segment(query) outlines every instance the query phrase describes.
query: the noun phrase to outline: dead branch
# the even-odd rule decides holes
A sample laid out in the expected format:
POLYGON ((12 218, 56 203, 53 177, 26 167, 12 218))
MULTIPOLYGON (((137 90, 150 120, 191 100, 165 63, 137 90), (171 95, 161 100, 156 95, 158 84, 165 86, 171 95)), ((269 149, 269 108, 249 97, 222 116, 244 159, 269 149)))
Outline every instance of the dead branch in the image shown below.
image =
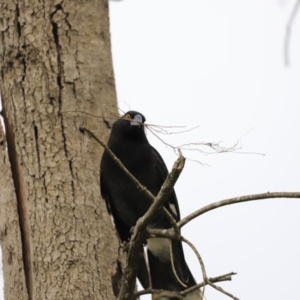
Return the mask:
POLYGON ((291 34, 291 30, 299 8, 300 2, 299 0, 296 0, 291 14, 287 24, 286 27, 286 31, 284 45, 284 56, 285 64, 288 68, 289 64, 289 49, 291 34))
POLYGON ((207 283, 212 287, 224 294, 230 297, 235 300, 239 300, 240 299, 231 294, 226 291, 220 287, 214 284, 208 280, 207 283))
POLYGON ((182 227, 195 218, 207 212, 223 206, 251 201, 258 200, 263 200, 271 198, 300 198, 300 192, 268 192, 266 193, 257 194, 251 195, 243 196, 232 198, 227 199, 215 202, 203 207, 196 211, 192 213, 178 222, 178 227, 180 228, 182 227))
POLYGON ((165 201, 169 195, 184 166, 184 159, 181 155, 175 163, 171 172, 167 178, 160 191, 154 201, 145 215, 138 220, 129 243, 126 264, 123 275, 122 280, 122 284, 120 292, 118 298, 119 300, 126 299, 132 299, 133 297, 136 275, 136 259, 139 250, 142 245, 147 238, 147 227, 158 211, 162 206, 165 201))
MULTIPOLYGON (((211 283, 226 281, 231 281, 232 279, 231 275, 235 275, 238 273, 232 272, 219 276, 216 277, 212 277, 208 278, 208 281, 213 282, 211 283)), ((205 286, 208 283, 205 283, 204 281, 191 287, 181 292, 179 293, 184 296, 185 295, 195 290, 205 286)))
MULTIPOLYGON (((193 286, 179 293, 179 294, 184 296, 185 295, 195 290, 205 286, 205 285, 209 285, 214 288, 232 298, 232 299, 239 300, 238 298, 221 288, 213 284, 213 282, 218 282, 227 280, 231 280, 231 275, 235 275, 237 274, 233 272, 213 278, 207 278, 207 276, 205 268, 204 263, 199 253, 194 245, 189 241, 182 236, 180 236, 180 238, 174 233, 173 229, 166 230, 152 229, 148 229, 147 232, 148 230, 149 237, 162 237, 172 239, 179 239, 184 242, 188 244, 192 249, 196 255, 200 264, 203 276, 203 282, 193 286)), ((153 291, 155 290, 149 289, 149 291, 153 291)))
MULTIPOLYGON (((168 291, 162 290, 152 289, 148 289, 136 292, 134 295, 134 298, 138 298, 140 296, 148 294, 155 294, 153 293, 159 294, 163 292, 164 291, 170 293, 167 295, 171 298, 174 298, 181 299, 187 294, 195 290, 205 286, 208 283, 202 282, 181 292, 168 291)), ((231 276, 238 274, 236 273, 232 272, 220 276, 208 278, 209 282, 213 283, 225 281, 230 281, 232 280, 231 276)))
MULTIPOLYGON (((193 130, 197 127, 183 131, 177 132, 173 132, 163 129, 163 127, 169 127, 167 126, 161 126, 149 124, 143 124, 156 138, 160 140, 163 144, 172 149, 176 152, 178 150, 192 151, 196 151, 204 155, 221 154, 226 153, 245 154, 249 154, 260 155, 264 156, 265 154, 257 152, 245 152, 240 149, 242 149, 241 138, 234 144, 228 147, 222 146, 221 143, 223 142, 198 142, 188 143, 176 146, 172 145, 173 144, 168 143, 160 137, 159 137, 158 133, 163 134, 175 134, 187 132, 193 130)), ((206 164, 199 161, 187 158, 187 160, 193 161, 199 163, 204 166, 210 166, 206 164)))
MULTIPOLYGON (((197 257, 198 260, 201 267, 202 274, 203 278, 203 281, 206 282, 208 281, 207 276, 206 270, 204 264, 204 263, 198 251, 194 245, 188 240, 182 236, 181 236, 180 240, 186 243, 194 252, 197 257)), ((201 300, 203 299, 203 297, 205 290, 205 285, 202 293, 201 291, 201 300)))
POLYGON ((207 278, 207 276, 203 261, 199 253, 192 243, 180 235, 180 228, 195 218, 209 211, 223 206, 250 201, 272 198, 300 198, 300 192, 281 192, 267 193, 237 197, 223 200, 209 204, 192 213, 177 223, 171 214, 162 206, 172 190, 184 167, 185 159, 179 150, 179 157, 176 161, 171 171, 156 197, 132 175, 108 147, 89 130, 84 128, 80 128, 81 132, 86 132, 101 145, 118 165, 144 194, 152 200, 153 202, 146 214, 138 220, 134 228, 133 233, 127 247, 127 257, 126 264, 122 278, 122 284, 118 300, 130 300, 141 295, 148 294, 156 294, 153 298, 168 297, 182 300, 184 295, 205 285, 209 285, 214 288, 232 298, 237 300, 239 299, 213 283, 226 280, 231 280, 231 275, 235 275, 235 273, 231 273, 213 278, 207 278), (137 268, 136 267, 136 260, 140 247, 142 247, 145 240, 154 237, 163 237, 171 239, 177 239, 186 243, 192 248, 196 255, 201 266, 203 277, 203 282, 187 289, 181 292, 166 291, 150 289, 134 293, 137 268), (172 225, 171 229, 151 229, 147 228, 154 216, 162 208, 172 225))
POLYGON ((143 295, 152 294, 156 294, 160 296, 158 298, 163 296, 173 299, 171 298, 175 298, 179 300, 183 300, 183 296, 178 292, 164 290, 152 289, 145 289, 147 290, 142 290, 135 293, 134 293, 133 297, 136 299, 141 296, 143 295))

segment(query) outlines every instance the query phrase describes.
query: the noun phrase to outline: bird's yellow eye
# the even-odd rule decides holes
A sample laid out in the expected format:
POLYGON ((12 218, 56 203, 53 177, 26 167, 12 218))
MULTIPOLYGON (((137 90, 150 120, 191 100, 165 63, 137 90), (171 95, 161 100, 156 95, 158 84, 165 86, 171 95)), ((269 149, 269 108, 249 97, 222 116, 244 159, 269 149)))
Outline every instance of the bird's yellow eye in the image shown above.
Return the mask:
POLYGON ((131 119, 131 118, 130 114, 126 114, 125 117, 127 119, 131 119))

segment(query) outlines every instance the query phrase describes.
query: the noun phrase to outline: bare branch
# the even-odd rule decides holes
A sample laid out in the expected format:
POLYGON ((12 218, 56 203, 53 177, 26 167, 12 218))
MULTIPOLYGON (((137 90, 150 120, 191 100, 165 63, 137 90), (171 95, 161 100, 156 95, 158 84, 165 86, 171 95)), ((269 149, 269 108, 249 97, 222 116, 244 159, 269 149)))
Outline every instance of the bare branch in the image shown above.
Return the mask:
POLYGON ((168 219, 174 230, 176 235, 179 236, 180 236, 180 230, 176 221, 169 211, 164 207, 162 207, 163 211, 165 215, 168 219))
POLYGON ((227 205, 255 200, 259 200, 271 198, 300 198, 300 192, 289 192, 266 193, 232 198, 216 202, 208 205, 196 211, 177 223, 171 214, 163 206, 164 201, 166 200, 173 188, 184 167, 185 159, 179 150, 180 157, 175 162, 172 170, 163 184, 161 189, 156 197, 142 185, 139 182, 126 168, 107 146, 90 131, 82 127, 81 130, 86 132, 105 148, 105 149, 112 158, 125 173, 145 195, 150 198, 153 202, 146 214, 138 220, 134 228, 133 233, 127 247, 128 250, 126 264, 122 278, 122 283, 121 290, 117 300, 130 300, 141 295, 152 293, 154 300, 163 297, 175 298, 182 300, 184 295, 192 291, 208 285, 227 295, 233 299, 238 299, 233 295, 225 291, 220 287, 217 286, 213 283, 226 280, 231 280, 231 276, 236 273, 231 273, 213 278, 207 278, 206 272, 203 261, 199 253, 193 244, 180 235, 180 228, 195 218, 211 210, 227 205), (172 239, 178 239, 188 244, 194 251, 200 263, 203 275, 203 282, 187 289, 181 292, 165 291, 150 289, 144 291, 138 292, 134 294, 135 282, 137 269, 136 262, 136 258, 145 240, 150 237, 166 237, 172 239), (169 220, 173 228, 167 229, 151 229, 147 228, 157 211, 162 208, 169 220))
POLYGON ((138 298, 140 296, 150 294, 156 294, 160 296, 156 298, 159 298, 163 296, 164 296, 171 299, 175 298, 179 300, 183 300, 183 296, 178 292, 163 290, 152 289, 148 289, 140 291, 139 291, 134 294, 133 296, 134 298, 138 298))
POLYGON ((170 258, 171 262, 171 265, 173 273, 176 279, 182 286, 186 288, 187 286, 187 285, 183 283, 180 279, 178 275, 174 264, 174 260, 172 248, 172 244, 170 243, 169 249, 171 260, 170 258))
MULTIPOLYGON (((220 142, 216 143, 214 142, 210 142, 204 143, 206 142, 200 142, 184 144, 179 146, 174 146, 166 142, 156 134, 156 132, 160 132, 156 129, 154 131, 152 127, 147 124, 146 126, 154 136, 160 140, 161 142, 175 151, 178 149, 185 150, 193 151, 197 151, 203 154, 224 153, 229 152, 233 152, 241 148, 237 148, 238 144, 238 142, 234 145, 230 147, 224 147, 220 145, 220 142), (200 149, 201 145, 209 148, 213 150, 213 152, 211 152, 205 151, 200 149)), ((168 134, 166 133, 172 134, 166 130, 162 130, 164 131, 159 133, 168 134)))
MULTIPOLYGON (((203 260, 202 259, 198 251, 194 245, 188 240, 181 236, 180 240, 184 242, 188 245, 190 246, 190 247, 194 252, 198 259, 199 263, 201 267, 203 277, 203 281, 206 282, 207 282, 207 275, 203 260)), ((201 295, 201 299, 203 299, 203 297, 205 290, 205 285, 203 291, 204 292, 200 291, 201 295)))
MULTIPOLYGON (((194 245, 189 241, 183 237, 181 237, 181 240, 189 245, 192 249, 196 255, 201 266, 203 277, 204 283, 205 283, 211 286, 221 292, 225 294, 233 299, 239 300, 238 298, 221 288, 211 282, 210 281, 207 277, 206 271, 205 268, 204 263, 199 253, 194 245)), ((184 292, 185 295, 189 292, 185 291, 184 292)), ((204 290, 203 289, 203 293, 202 296, 204 294, 204 290)), ((196 289, 195 287, 192 288, 196 289)))
POLYGON ((208 280, 208 282, 207 283, 212 287, 224 294, 232 298, 233 299, 238 300, 240 299, 231 294, 225 291, 225 290, 218 286, 214 284, 208 280))
POLYGON ((186 243, 194 252, 198 259, 199 263, 200 264, 203 276, 204 283, 207 279, 207 276, 206 271, 203 260, 202 259, 199 253, 194 245, 188 240, 182 236, 181 236, 180 240, 186 243))
POLYGON ((291 14, 286 27, 285 41, 284 44, 284 56, 285 64, 288 68, 289 64, 289 47, 290 43, 291 31, 296 15, 297 15, 300 3, 300 1, 298 0, 296 0, 295 3, 294 7, 291 14))
MULTIPOLYGON (((153 293, 159 294, 163 292, 168 292, 168 296, 171 298, 183 299, 184 296, 189 293, 204 286, 208 284, 209 283, 200 282, 202 283, 200 283, 181 292, 176 292, 163 290, 149 289, 139 291, 134 294, 134 298, 138 298, 140 296, 148 294, 155 294, 153 293)), ((232 280, 231 276, 235 275, 238 273, 231 272, 226 274, 215 277, 210 278, 207 280, 212 283, 226 281, 230 281, 232 280)))
POLYGON ((231 281, 232 280, 231 276, 236 275, 238 274, 234 272, 231 272, 229 273, 215 277, 207 279, 209 280, 209 281, 214 283, 215 282, 227 281, 231 281))
MULTIPOLYGON (((211 283, 226 281, 230 281, 232 280, 231 276, 234 275, 238 274, 233 272, 232 272, 223 275, 207 279, 209 280, 207 281, 213 282, 211 283)), ((208 284, 209 283, 202 282, 200 283, 195 285, 179 293, 182 295, 185 295, 208 284)))
POLYGON ((258 194, 243 196, 232 198, 227 199, 212 203, 192 213, 178 222, 178 224, 179 228, 180 228, 195 218, 207 212, 223 206, 239 203, 257 200, 262 200, 272 198, 300 198, 300 192, 268 192, 266 193, 258 194))
POLYGON ((158 133, 163 134, 171 135, 175 134, 179 134, 189 132, 194 130, 198 128, 200 126, 197 126, 183 130, 174 132, 169 131, 164 129, 165 128, 184 128, 187 126, 165 126, 150 124, 149 123, 145 126, 148 128, 151 127, 151 128, 150 132, 152 130, 158 133))
POLYGON ((184 167, 185 159, 181 154, 178 159, 175 162, 171 171, 167 177, 159 192, 154 201, 145 215, 141 218, 145 221, 143 222, 148 222, 147 226, 149 222, 153 218, 155 213, 161 208, 164 202, 167 198, 171 192, 184 167))
POLYGON ((175 163, 171 172, 168 176, 161 189, 154 201, 144 216, 140 218, 137 222, 133 233, 128 246, 128 250, 126 264, 123 275, 122 280, 122 286, 118 298, 119 300, 124 299, 132 299, 133 297, 135 280, 136 278, 136 259, 138 252, 140 248, 143 244, 147 237, 147 227, 157 212, 162 206, 164 202, 169 195, 184 166, 184 162, 185 160, 183 156, 180 156, 175 163))
MULTIPOLYGON (((148 229, 149 236, 152 237, 163 237, 173 239, 178 239, 178 238, 182 241, 188 244, 192 249, 196 255, 200 264, 202 270, 203 278, 203 282, 193 286, 179 293, 179 294, 184 296, 185 295, 206 285, 210 285, 214 288, 234 299, 239 299, 227 292, 221 288, 215 285, 213 285, 213 281, 214 282, 226 281, 231 280, 231 275, 235 275, 237 274, 233 272, 216 277, 207 279, 207 276, 205 268, 204 263, 199 253, 196 248, 191 242, 184 238, 185 237, 180 236, 180 238, 176 235, 172 229, 167 230, 153 229, 148 229)), ((144 294, 151 293, 155 290, 149 289, 148 292, 142 293, 144 294)), ((137 293, 134 295, 138 295, 137 293)))
MULTIPOLYGON (((186 132, 196 129, 197 127, 183 131, 179 132, 172 132, 164 129, 161 127, 168 127, 166 126, 160 126, 156 125, 144 124, 144 125, 154 136, 160 140, 163 144, 172 149, 176 152, 176 150, 196 151, 204 155, 221 154, 226 153, 245 154, 249 154, 260 155, 264 156, 265 154, 257 152, 246 152, 242 150, 241 137, 237 142, 231 146, 227 147, 220 144, 223 142, 198 142, 188 143, 176 146, 168 143, 159 136, 158 133, 163 134, 174 134, 186 132)), ((197 160, 187 158, 187 160, 192 161, 199 163, 204 166, 210 166, 197 160)))

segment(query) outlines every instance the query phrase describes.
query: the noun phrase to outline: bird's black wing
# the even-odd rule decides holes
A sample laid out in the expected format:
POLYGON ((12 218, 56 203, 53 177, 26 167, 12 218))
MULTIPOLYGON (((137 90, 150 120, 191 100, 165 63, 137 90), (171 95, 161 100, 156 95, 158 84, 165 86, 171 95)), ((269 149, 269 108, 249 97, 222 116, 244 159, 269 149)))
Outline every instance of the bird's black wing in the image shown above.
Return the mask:
MULTIPOLYGON (((100 173, 100 181, 101 193, 102 197, 105 201, 108 213, 113 220, 114 225, 117 231, 122 242, 130 240, 130 232, 131 228, 126 225, 119 216, 113 204, 109 191, 105 182, 104 176, 100 173)), ((146 261, 145 252, 142 246, 139 252, 139 256, 137 262, 137 276, 142 285, 144 289, 150 288, 150 278, 149 274, 148 265, 146 261)))
POLYGON ((117 212, 113 204, 109 191, 105 182, 104 176, 100 173, 100 181, 101 193, 102 197, 105 201, 107 209, 108 212, 113 221, 115 227, 122 242, 123 241, 128 241, 130 237, 130 228, 124 223, 117 213, 117 212))
MULTIPOLYGON (((190 272, 185 261, 183 249, 181 241, 176 240, 171 240, 172 248, 173 260, 176 272, 182 282, 186 283, 190 280, 189 276, 190 272)), ((156 149, 152 147, 155 164, 157 173, 160 178, 162 186, 168 175, 168 171, 166 166, 161 156, 156 149)), ((174 189, 173 189, 166 202, 164 206, 172 215, 176 221, 180 221, 180 214, 179 207, 176 195, 174 189)), ((171 223, 170 226, 171 228, 171 223)))

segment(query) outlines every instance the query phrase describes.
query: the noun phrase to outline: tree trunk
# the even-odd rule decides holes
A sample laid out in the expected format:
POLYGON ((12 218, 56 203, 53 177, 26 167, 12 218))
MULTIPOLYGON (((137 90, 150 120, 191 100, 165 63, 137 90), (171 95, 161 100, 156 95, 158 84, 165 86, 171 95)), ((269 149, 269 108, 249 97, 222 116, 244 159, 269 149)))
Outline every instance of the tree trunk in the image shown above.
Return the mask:
POLYGON ((30 0, 24 1, 0 0, 0 29, 1 33, 0 52, 1 91, 8 152, 2 142, 0 161, 0 207, 0 230, 3 255, 4 286, 5 300, 16 299, 114 299, 111 282, 118 283, 118 242, 107 214, 104 202, 100 199, 99 176, 99 162, 103 150, 99 145, 80 132, 79 127, 84 125, 104 140, 108 138, 111 112, 116 115, 116 97, 111 55, 108 13, 108 2, 104 0, 84 1, 40 1, 30 0), (89 114, 98 115, 98 119, 89 114))

